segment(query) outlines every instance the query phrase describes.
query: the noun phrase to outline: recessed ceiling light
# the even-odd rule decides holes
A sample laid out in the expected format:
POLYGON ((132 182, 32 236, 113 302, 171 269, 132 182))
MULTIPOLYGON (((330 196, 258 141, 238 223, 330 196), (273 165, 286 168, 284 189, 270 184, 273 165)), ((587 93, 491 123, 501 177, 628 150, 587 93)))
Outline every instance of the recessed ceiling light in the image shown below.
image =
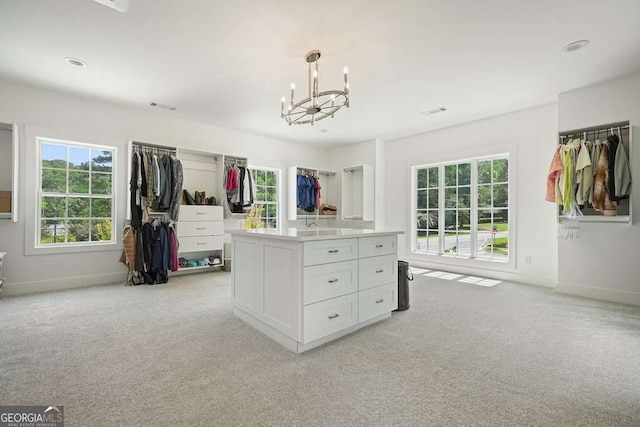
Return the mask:
POLYGON ((329 131, 328 129, 324 128, 323 129, 319 129, 319 132, 322 133, 328 133, 329 131))
POLYGON ((564 51, 567 52, 573 52, 584 48, 588 46, 590 42, 588 41, 590 40, 579 40, 569 44, 564 47, 564 51))
POLYGON ((78 67, 86 67, 87 65, 85 62, 79 59, 71 57, 66 57, 65 60, 68 64, 78 67))
POLYGON ((173 111, 177 110, 176 109, 176 107, 170 106, 167 105, 154 102, 150 102, 150 106, 168 110, 173 111))
POLYGON ((419 114, 430 115, 436 114, 447 111, 447 108, 443 106, 441 107, 440 107, 425 111, 424 111, 419 114))

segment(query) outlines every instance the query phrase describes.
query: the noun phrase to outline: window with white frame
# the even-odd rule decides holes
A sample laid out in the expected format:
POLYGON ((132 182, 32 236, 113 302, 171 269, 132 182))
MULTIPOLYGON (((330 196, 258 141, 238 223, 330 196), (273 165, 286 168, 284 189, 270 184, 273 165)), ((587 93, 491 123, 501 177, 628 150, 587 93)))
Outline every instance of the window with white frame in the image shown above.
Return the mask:
POLYGON ((52 139, 38 138, 39 156, 37 214, 37 247, 44 247, 110 244, 115 242, 112 226, 115 222, 115 203, 113 180, 113 164, 115 156, 115 148, 52 139))
POLYGON ((509 172, 509 161, 508 155, 481 158, 443 164, 413 167, 415 207, 413 214, 413 222, 415 229, 413 247, 414 252, 504 262, 509 260, 509 172))
POLYGON ((279 171, 274 169, 256 168, 252 168, 252 177, 256 185, 256 198, 255 202, 257 215, 256 219, 261 220, 265 228, 278 228, 278 199, 279 171))

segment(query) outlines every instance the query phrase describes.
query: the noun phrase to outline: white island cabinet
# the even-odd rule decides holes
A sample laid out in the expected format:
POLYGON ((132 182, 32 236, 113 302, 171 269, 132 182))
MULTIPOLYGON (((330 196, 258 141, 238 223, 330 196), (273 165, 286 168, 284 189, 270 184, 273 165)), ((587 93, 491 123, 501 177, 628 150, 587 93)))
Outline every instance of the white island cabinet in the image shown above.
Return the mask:
POLYGON ((358 329, 389 317, 397 307, 397 235, 402 232, 353 229, 262 229, 258 230, 232 230, 232 294, 235 315, 295 353, 300 353, 350 333, 358 329))

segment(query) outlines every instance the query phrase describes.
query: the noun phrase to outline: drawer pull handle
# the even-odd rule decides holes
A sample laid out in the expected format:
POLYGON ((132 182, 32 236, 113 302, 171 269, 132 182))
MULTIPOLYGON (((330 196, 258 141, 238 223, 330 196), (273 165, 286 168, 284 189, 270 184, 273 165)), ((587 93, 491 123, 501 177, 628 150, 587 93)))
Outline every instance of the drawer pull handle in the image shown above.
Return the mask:
POLYGON ((198 242, 195 244, 200 245, 206 245, 206 242, 198 242))
POLYGON ((206 215, 206 212, 196 212, 197 215, 206 215))
POLYGON ((375 271, 377 272, 375 273, 380 273, 384 272, 384 269, 380 269, 375 271))
POLYGON ((377 303, 375 304, 379 304, 383 302, 384 300, 385 299, 381 298, 379 300, 378 298, 375 302, 377 303))
POLYGON ((336 279, 332 279, 328 280, 328 283, 334 283, 338 282, 338 281, 337 277, 336 279))
POLYGON ((206 227, 197 227, 196 230, 206 230, 206 227))
POLYGON ((330 315, 327 317, 331 320, 336 318, 339 317, 339 314, 335 313, 337 314, 330 315))
POLYGON ((381 244, 378 244, 374 247, 379 248, 381 248, 385 245, 381 244))
POLYGON ((329 250, 328 253, 332 254, 337 253, 340 251, 337 249, 333 249, 335 250, 329 250))

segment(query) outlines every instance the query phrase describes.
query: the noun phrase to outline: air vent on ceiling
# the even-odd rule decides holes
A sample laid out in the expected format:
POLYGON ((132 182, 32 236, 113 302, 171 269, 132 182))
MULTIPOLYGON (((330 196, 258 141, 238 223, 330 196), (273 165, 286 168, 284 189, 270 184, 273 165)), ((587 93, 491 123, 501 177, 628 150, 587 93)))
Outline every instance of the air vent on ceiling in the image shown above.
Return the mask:
POLYGON ((160 104, 155 102, 151 102, 150 105, 150 106, 168 110, 173 111, 177 110, 176 109, 176 107, 168 106, 169 105, 160 104))
POLYGON ((127 12, 127 11, 129 7, 130 0, 93 0, 96 2, 103 5, 123 13, 127 12))
POLYGON ((441 107, 437 108, 425 111, 420 114, 428 115, 431 115, 447 111, 447 108, 445 107, 441 107))

